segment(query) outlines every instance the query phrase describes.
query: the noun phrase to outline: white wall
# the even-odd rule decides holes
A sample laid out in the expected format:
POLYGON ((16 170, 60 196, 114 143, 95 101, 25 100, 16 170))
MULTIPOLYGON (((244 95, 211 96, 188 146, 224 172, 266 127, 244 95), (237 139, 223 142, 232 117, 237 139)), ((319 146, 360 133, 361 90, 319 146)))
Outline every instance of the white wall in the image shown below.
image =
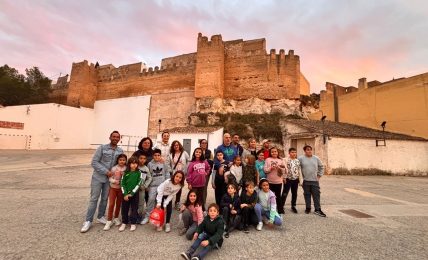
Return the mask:
POLYGON ((127 152, 127 144, 131 145, 128 151, 136 151, 135 145, 137 145, 140 140, 148 134, 148 125, 150 102, 151 96, 137 96, 117 99, 103 100, 96 101, 94 105, 94 110, 95 114, 94 119, 94 124, 92 138, 92 144, 102 144, 106 143, 110 134, 114 129, 120 132, 122 136, 121 144, 123 149, 127 152))
POLYGON ((75 149, 90 148, 89 145, 92 131, 93 113, 92 109, 84 108, 77 108, 50 103, 44 104, 16 106, 12 106, 0 108, 0 120, 7 121, 24 123, 24 130, 14 129, 0 128, 0 149, 75 149), (31 135, 31 144, 25 145, 25 139, 31 135), (13 134, 22 136, 8 136, 13 134))
POLYGON ((375 140, 331 137, 331 140, 328 141, 328 159, 330 168, 337 168, 341 167, 349 169, 360 168, 376 168, 381 170, 390 171, 394 173, 403 173, 415 171, 428 172, 428 142, 414 141, 386 140, 386 146, 380 146, 376 147, 375 140))
MULTIPOLYGON (((208 141, 208 147, 213 153, 215 148, 217 148, 218 145, 222 144, 223 137, 223 128, 219 128, 219 129, 213 132, 207 133, 170 133, 170 142, 171 144, 174 140, 178 140, 182 145, 184 139, 191 139, 191 151, 189 155, 192 156, 193 151, 198 147, 199 147, 199 145, 198 141, 201 139, 207 139, 208 141)), ((162 142, 161 141, 161 133, 157 134, 157 140, 154 140, 154 144, 162 142)))

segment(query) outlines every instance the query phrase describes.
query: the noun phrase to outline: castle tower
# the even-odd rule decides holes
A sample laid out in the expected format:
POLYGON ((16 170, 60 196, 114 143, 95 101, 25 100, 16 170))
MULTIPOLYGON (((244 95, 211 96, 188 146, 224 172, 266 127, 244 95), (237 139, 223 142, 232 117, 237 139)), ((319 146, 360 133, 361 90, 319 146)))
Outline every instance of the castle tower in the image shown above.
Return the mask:
POLYGON ((97 72, 94 64, 88 64, 88 61, 84 60, 83 62, 77 63, 73 63, 71 73, 68 92, 67 97, 67 105, 71 106, 80 107, 78 106, 93 108, 96 100, 97 92, 97 72))
POLYGON ((200 33, 198 34, 197 53, 197 57, 195 77, 195 98, 212 97, 224 97, 224 45, 221 35, 213 35, 209 42, 207 37, 200 33))

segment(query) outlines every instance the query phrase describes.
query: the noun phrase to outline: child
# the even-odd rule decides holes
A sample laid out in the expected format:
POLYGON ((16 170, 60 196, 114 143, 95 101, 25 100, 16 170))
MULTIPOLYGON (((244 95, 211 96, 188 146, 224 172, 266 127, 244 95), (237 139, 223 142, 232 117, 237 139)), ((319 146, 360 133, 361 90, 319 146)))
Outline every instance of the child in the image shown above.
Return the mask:
POLYGON ((248 155, 246 159, 247 163, 247 164, 243 166, 242 173, 242 180, 241 182, 243 187, 245 186, 246 182, 252 182, 254 187, 254 184, 258 183, 259 180, 257 172, 255 166, 255 157, 252 155, 248 155))
POLYGON ((297 150, 294 148, 290 148, 289 151, 289 158, 287 161, 287 167, 288 173, 286 179, 285 187, 284 188, 283 199, 284 205, 286 201, 286 199, 291 188, 292 199, 291 204, 291 208, 292 212, 297 214, 298 213, 296 208, 297 194, 299 182, 300 182, 304 181, 300 177, 302 174, 301 169, 300 162, 297 158, 297 150))
MULTIPOLYGON (((184 149, 180 142, 176 140, 174 140, 171 145, 169 154, 166 161, 168 166, 171 171, 171 175, 172 174, 179 170, 183 171, 185 176, 186 176, 187 172, 187 165, 190 159, 188 154, 184 149)), ((175 202, 175 207, 178 211, 180 208, 180 202, 182 190, 181 190, 177 193, 175 202)))
POLYGON ((201 224, 203 220, 203 212, 202 207, 198 204, 197 199, 197 194, 195 190, 190 190, 187 196, 186 202, 182 205, 180 210, 182 215, 181 219, 182 219, 184 227, 180 232, 180 235, 186 234, 186 239, 191 240, 192 239, 195 232, 196 232, 197 226, 201 224))
POLYGON ((285 177, 287 173, 285 164, 283 160, 279 156, 278 149, 274 147, 270 149, 270 156, 266 159, 265 163, 264 170, 267 176, 267 179, 269 182, 270 189, 275 193, 277 205, 278 207, 278 212, 280 215, 284 214, 284 205, 281 194, 285 177))
POLYGON ((194 242, 190 248, 186 252, 182 252, 181 255, 184 259, 189 260, 196 260, 203 259, 207 253, 215 247, 220 248, 222 245, 223 241, 224 223, 223 219, 219 215, 219 209, 218 205, 214 204, 210 204, 208 208, 208 216, 206 216, 201 224, 197 227, 197 231, 194 233, 193 238, 194 242), (195 251, 202 245, 202 249, 197 253, 195 251))
POLYGON ((197 193, 198 203, 202 205, 203 210, 205 211, 205 201, 203 201, 204 188, 206 180, 206 176, 209 174, 210 168, 209 164, 205 159, 202 153, 202 148, 196 148, 193 153, 192 160, 188 166, 188 171, 187 177, 188 189, 190 190, 194 189, 197 193))
POLYGON ((264 159, 265 159, 263 151, 259 151, 257 154, 257 159, 255 163, 255 165, 259 178, 259 180, 263 178, 266 178, 266 175, 264 171, 264 167, 265 163, 264 159))
POLYGON ((225 173, 225 181, 227 184, 232 183, 234 183, 237 187, 238 190, 240 185, 241 185, 242 175, 242 167, 241 162, 242 164, 241 157, 239 156, 235 156, 233 160, 233 165, 230 167, 230 171, 225 173))
POLYGON ((124 154, 120 154, 117 158, 115 166, 110 170, 113 174, 109 179, 110 184, 109 197, 108 213, 107 222, 103 230, 108 231, 114 223, 117 226, 121 224, 119 218, 119 214, 123 198, 123 195, 121 190, 120 181, 126 169, 127 156, 124 154), (113 217, 113 210, 114 212, 114 220, 113 217))
MULTIPOLYGON (((166 233, 170 232, 170 222, 172 211, 172 198, 181 190, 184 185, 184 175, 183 171, 176 171, 170 179, 164 181, 157 189, 157 195, 156 199, 157 203, 156 208, 160 208, 165 209, 166 207, 166 212, 165 231, 166 233)), ((157 228, 157 231, 162 231, 162 226, 157 228)))
POLYGON ((257 202, 258 196, 257 198, 257 193, 253 192, 255 187, 254 182, 248 180, 245 184, 245 191, 243 190, 240 197, 241 219, 244 233, 245 232, 246 233, 250 232, 248 228, 250 224, 254 224, 257 225, 258 221, 257 215, 255 213, 254 208, 257 202))
POLYGON ((142 179, 142 181, 140 187, 139 198, 138 213, 138 217, 137 222, 141 224, 142 220, 144 216, 145 200, 145 192, 148 188, 152 180, 152 177, 150 173, 149 169, 146 165, 146 160, 147 158, 145 154, 140 154, 138 158, 139 160, 139 164, 138 168, 141 173, 142 179))
POLYGON ((153 149, 153 159, 148 165, 149 170, 152 177, 152 180, 148 188, 149 190, 149 197, 147 203, 146 215, 141 224, 147 224, 149 220, 150 212, 154 209, 156 201, 157 187, 170 177, 169 175, 169 171, 168 167, 161 157, 161 149, 153 149))
POLYGON ((134 231, 136 228, 136 224, 138 213, 139 188, 141 184, 141 174, 138 168, 138 160, 136 157, 132 156, 128 161, 126 170, 122 177, 121 181, 121 185, 123 196, 124 196, 122 204, 122 224, 119 229, 119 231, 124 231, 128 222, 128 218, 129 210, 131 207, 131 213, 129 218, 131 225, 130 231, 134 231))
POLYGON ((223 197, 226 192, 226 185, 224 175, 225 172, 229 171, 230 167, 228 161, 224 160, 224 155, 222 151, 217 151, 216 154, 216 159, 217 159, 214 164, 214 171, 212 183, 213 184, 213 188, 215 191, 215 195, 216 205, 220 205, 222 197, 223 197))
POLYGON ((269 181, 266 179, 261 179, 259 184, 258 201, 254 208, 259 222, 256 228, 258 231, 262 230, 263 224, 263 217, 266 217, 268 220, 268 226, 273 228, 273 225, 282 226, 282 220, 277 211, 275 195, 269 188, 269 181))
POLYGON ((234 183, 227 184, 227 193, 223 197, 220 205, 222 209, 223 218, 226 225, 225 233, 225 237, 228 238, 230 232, 240 224, 240 215, 239 217, 240 209, 240 202, 239 197, 237 193, 237 188, 234 183))

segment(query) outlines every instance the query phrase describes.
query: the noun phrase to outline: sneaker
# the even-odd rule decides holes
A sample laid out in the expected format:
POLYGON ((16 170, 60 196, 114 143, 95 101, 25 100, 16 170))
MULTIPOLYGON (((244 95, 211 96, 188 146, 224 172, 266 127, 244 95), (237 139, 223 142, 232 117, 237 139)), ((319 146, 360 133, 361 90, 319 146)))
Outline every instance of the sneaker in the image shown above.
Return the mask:
POLYGON ((107 221, 107 222, 104 227, 103 229, 104 231, 108 231, 111 227, 113 225, 112 221, 107 221))
MULTIPOLYGON (((225 238, 229 238, 229 232, 225 232, 224 236, 225 238)), ((193 258, 192 257, 192 259, 193 259, 193 258)))
POLYGON ((283 219, 284 215, 282 212, 280 215, 279 213, 280 218, 283 219))
POLYGON ((176 202, 175 204, 175 208, 178 212, 179 210, 180 212, 181 204, 180 202, 176 202))
POLYGON ((191 255, 190 254, 186 252, 182 252, 180 255, 185 259, 187 260, 191 260, 191 255))
POLYGON ((199 260, 201 259, 197 256, 195 256, 190 259, 192 260, 199 260))
POLYGON ((107 219, 103 216, 101 218, 97 218, 97 222, 102 224, 106 224, 107 223, 107 219))
POLYGON ((179 236, 181 236, 185 234, 186 234, 187 230, 186 228, 182 228, 179 232, 179 236))
POLYGON ((165 232, 168 233, 171 231, 171 228, 169 223, 166 223, 165 226, 165 232))
POLYGON ((83 225, 83 227, 82 227, 80 232, 83 233, 87 232, 90 228, 92 223, 89 221, 85 221, 83 225))
POLYGON ((257 225, 256 230, 261 231, 263 226, 263 222, 259 222, 257 225))
POLYGON ((306 214, 308 214, 312 211, 311 210, 310 208, 306 208, 305 211, 306 214))
POLYGON ((149 222, 149 218, 147 217, 145 217, 141 222, 142 225, 144 225, 148 223, 149 222))
POLYGON ((116 227, 117 226, 121 225, 121 220, 120 222, 119 218, 115 218, 113 219, 113 223, 116 227))
POLYGON ((164 227, 160 226, 155 229, 159 232, 160 232, 164 229, 162 228, 164 227))
POLYGON ((322 217, 326 217, 326 214, 321 211, 321 209, 317 210, 316 211, 315 209, 314 214, 319 216, 322 217))
POLYGON ((249 229, 248 226, 244 226, 243 230, 245 234, 246 233, 249 233, 249 229))
POLYGON ((130 228, 130 231, 135 231, 137 227, 135 224, 132 224, 130 228))
POLYGON ((296 214, 298 213, 297 209, 295 207, 291 207, 291 211, 296 214))
POLYGON ((121 224, 120 228, 119 226, 119 231, 121 232, 125 230, 126 226, 126 224, 121 224))

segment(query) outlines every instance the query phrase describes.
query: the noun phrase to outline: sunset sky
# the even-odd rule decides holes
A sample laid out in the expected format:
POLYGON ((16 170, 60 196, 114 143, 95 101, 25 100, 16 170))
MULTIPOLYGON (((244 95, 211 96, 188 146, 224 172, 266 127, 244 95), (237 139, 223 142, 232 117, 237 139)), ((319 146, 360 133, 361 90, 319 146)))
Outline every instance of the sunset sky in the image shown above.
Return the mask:
POLYGON ((111 63, 116 66, 142 61, 151 66, 159 66, 162 58, 196 51, 197 33, 201 32, 208 37, 214 34, 222 34, 223 40, 266 38, 267 51, 272 48, 289 50, 293 48, 301 60, 301 69, 311 85, 311 92, 318 92, 323 89, 326 81, 333 82, 344 86, 357 85, 358 78, 367 77, 368 81, 375 80, 383 81, 428 72, 428 1, 405 0, 348 1, 344 0, 306 1, 231 1, 109 1, 105 0, 93 1, 36 1, 0 0, 0 65, 7 64, 23 73, 25 68, 37 66, 48 76, 54 79, 60 74, 70 73, 72 62, 87 60, 94 63, 98 60, 101 65, 111 63))

